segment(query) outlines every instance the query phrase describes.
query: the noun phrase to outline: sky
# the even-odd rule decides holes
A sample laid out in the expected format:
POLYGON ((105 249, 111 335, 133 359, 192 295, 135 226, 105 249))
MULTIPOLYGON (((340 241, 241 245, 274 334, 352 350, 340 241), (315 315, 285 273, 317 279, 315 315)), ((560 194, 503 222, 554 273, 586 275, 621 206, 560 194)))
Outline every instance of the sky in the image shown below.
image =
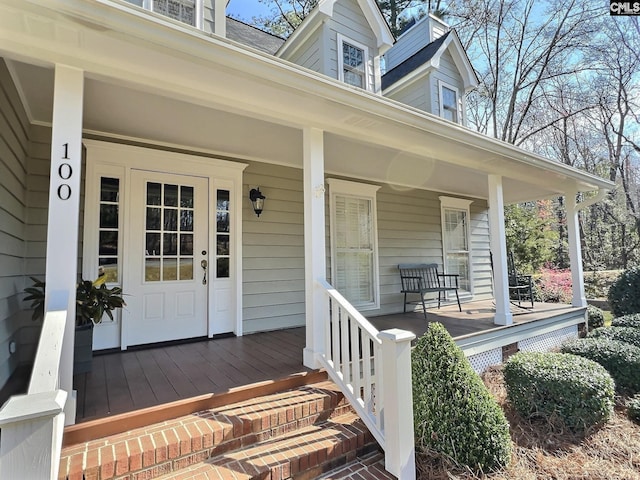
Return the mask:
POLYGON ((252 16, 268 14, 271 10, 263 4, 258 2, 258 0, 231 0, 227 7, 227 14, 245 20, 251 20, 252 16))

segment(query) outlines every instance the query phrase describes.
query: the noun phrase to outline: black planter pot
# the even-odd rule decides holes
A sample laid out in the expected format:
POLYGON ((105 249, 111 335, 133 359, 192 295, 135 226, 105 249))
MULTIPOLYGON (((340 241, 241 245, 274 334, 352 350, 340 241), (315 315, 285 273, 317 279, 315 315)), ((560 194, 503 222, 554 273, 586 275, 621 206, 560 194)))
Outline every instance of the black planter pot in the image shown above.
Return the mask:
POLYGON ((93 331, 93 323, 88 324, 75 327, 74 360, 73 375, 81 374, 90 372, 92 368, 92 363, 93 351, 92 347, 93 331))

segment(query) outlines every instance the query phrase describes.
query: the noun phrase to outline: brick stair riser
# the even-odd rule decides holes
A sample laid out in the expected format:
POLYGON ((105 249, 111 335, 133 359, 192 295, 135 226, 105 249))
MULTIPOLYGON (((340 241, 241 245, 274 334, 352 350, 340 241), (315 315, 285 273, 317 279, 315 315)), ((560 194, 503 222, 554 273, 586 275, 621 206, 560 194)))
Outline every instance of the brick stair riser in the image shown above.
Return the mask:
POLYGON ((93 445, 99 446, 98 450, 91 448, 87 451, 84 446, 67 448, 67 453, 72 453, 66 461, 61 462, 59 478, 71 480, 93 479, 104 480, 119 478, 140 478, 151 479, 212 457, 270 439, 321 421, 350 412, 351 408, 341 395, 337 394, 307 401, 301 404, 276 409, 268 414, 242 414, 242 420, 236 417, 225 417, 226 425, 220 422, 220 415, 204 413, 194 417, 193 421, 168 431, 163 425, 147 430, 134 442, 124 434, 110 438, 109 444, 104 440, 94 441, 93 445), (215 429, 208 421, 218 425, 215 429))

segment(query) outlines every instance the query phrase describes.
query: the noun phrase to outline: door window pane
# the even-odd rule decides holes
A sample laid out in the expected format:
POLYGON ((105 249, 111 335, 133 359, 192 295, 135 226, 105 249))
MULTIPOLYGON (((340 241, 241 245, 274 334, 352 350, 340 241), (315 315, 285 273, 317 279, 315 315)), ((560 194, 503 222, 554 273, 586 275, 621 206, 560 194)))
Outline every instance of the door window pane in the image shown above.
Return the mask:
POLYGON ((119 281, 119 234, 120 230, 119 225, 119 194, 120 180, 117 178, 101 177, 100 182, 98 238, 98 264, 106 276, 106 282, 115 283, 119 281))
POLYGON ((216 231, 218 232, 216 238, 216 278, 230 278, 230 192, 227 190, 218 190, 216 202, 216 231))
POLYGON ((147 192, 145 247, 145 254, 147 258, 145 264, 145 281, 151 282, 162 281, 193 280, 194 250, 194 187, 189 185, 163 184, 149 181, 146 186, 147 192))

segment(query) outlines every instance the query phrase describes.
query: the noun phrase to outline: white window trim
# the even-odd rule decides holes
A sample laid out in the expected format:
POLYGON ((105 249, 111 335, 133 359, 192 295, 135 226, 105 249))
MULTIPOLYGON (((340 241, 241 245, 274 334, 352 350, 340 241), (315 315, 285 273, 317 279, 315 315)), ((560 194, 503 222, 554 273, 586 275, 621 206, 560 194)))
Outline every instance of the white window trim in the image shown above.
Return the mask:
POLYGON ((346 83, 344 77, 343 45, 343 43, 346 43, 362 50, 363 50, 364 70, 364 90, 371 90, 371 87, 369 75, 369 54, 368 47, 345 36, 337 32, 337 43, 338 71, 338 78, 341 82, 346 83))
POLYGON ((445 210, 458 210, 466 212, 467 219, 466 230, 468 249, 468 265, 469 291, 472 296, 474 292, 474 284, 472 274, 472 259, 471 236, 470 226, 471 221, 470 210, 470 206, 473 200, 443 196, 438 196, 441 204, 441 223, 442 245, 442 256, 444 273, 449 273, 447 270, 447 263, 446 259, 447 255, 445 232, 445 210))
POLYGON ((462 103, 459 89, 456 87, 440 80, 438 80, 439 107, 439 115, 441 118, 445 118, 444 115, 443 88, 446 88, 455 92, 456 96, 457 121, 453 123, 464 124, 464 118, 462 112, 462 103))
POLYGON ((382 187, 377 185, 365 184, 337 179, 331 178, 326 180, 329 187, 330 207, 330 237, 331 259, 331 268, 332 284, 336 269, 336 261, 335 254, 336 250, 335 233, 335 219, 336 215, 335 206, 335 199, 336 195, 346 196, 366 199, 371 201, 373 237, 373 287, 374 301, 369 304, 357 306, 358 311, 375 310, 380 308, 379 254, 378 245, 376 192, 382 187))

